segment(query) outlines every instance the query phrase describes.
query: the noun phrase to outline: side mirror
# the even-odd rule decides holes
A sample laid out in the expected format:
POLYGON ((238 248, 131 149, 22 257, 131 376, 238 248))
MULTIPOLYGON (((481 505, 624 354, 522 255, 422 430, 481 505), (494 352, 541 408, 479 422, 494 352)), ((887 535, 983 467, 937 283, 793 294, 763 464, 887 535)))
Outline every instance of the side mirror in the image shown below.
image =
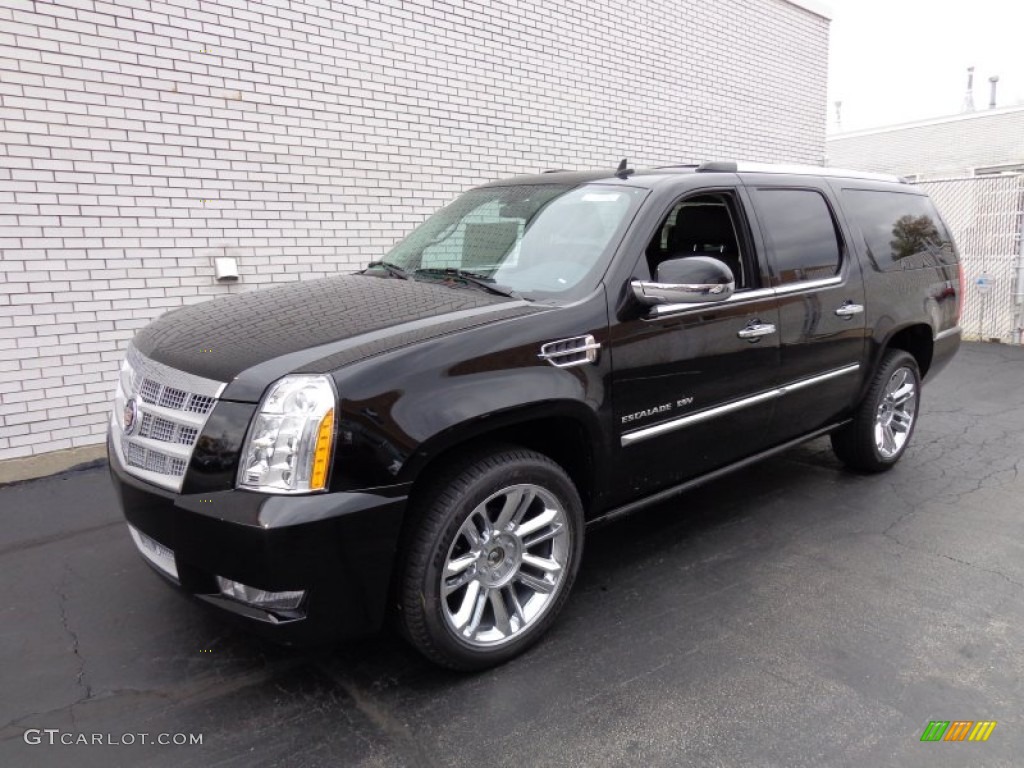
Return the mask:
POLYGON ((634 296, 641 303, 648 306, 660 304, 713 302, 727 300, 735 291, 735 280, 731 269, 720 260, 703 256, 693 256, 665 260, 659 264, 654 282, 634 280, 631 285, 634 296))

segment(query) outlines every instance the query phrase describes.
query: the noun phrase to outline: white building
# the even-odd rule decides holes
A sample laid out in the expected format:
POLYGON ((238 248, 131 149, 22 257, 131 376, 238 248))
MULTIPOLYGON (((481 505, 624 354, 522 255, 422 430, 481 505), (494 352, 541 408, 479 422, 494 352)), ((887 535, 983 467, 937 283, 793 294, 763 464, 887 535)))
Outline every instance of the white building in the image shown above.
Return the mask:
POLYGON ((1012 107, 989 109, 903 124, 830 135, 826 141, 827 164, 834 166, 896 174, 917 180, 971 176, 1024 171, 1024 104, 1012 107))
POLYGON ((967 288, 961 323, 966 338, 1024 344, 1024 132, 1024 105, 1002 108, 991 108, 911 123, 830 135, 826 141, 826 158, 829 165, 896 174, 917 182, 933 198, 952 230, 959 247, 967 288))
POLYGON ((118 358, 133 332, 170 308, 273 283, 319 277, 369 261, 430 212, 474 183, 549 168, 613 167, 624 156, 637 166, 726 158, 823 163, 828 16, 813 0, 598 0, 586 3, 468 0, 276 0, 264 4, 240 0, 0 0, 0 456, 0 460, 102 442, 118 358), (215 281, 214 258, 235 258, 241 280, 228 284, 215 281))

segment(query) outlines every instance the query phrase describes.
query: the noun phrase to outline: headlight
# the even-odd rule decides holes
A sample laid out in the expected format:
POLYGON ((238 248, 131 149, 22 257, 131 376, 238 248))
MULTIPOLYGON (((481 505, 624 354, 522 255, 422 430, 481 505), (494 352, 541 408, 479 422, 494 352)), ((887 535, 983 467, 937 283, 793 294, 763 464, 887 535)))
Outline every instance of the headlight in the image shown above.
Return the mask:
POLYGON ((242 455, 238 479, 238 486, 273 493, 299 493, 322 490, 326 487, 334 438, 336 396, 332 382, 328 377, 316 375, 290 375, 276 382, 265 395, 249 429, 242 455))

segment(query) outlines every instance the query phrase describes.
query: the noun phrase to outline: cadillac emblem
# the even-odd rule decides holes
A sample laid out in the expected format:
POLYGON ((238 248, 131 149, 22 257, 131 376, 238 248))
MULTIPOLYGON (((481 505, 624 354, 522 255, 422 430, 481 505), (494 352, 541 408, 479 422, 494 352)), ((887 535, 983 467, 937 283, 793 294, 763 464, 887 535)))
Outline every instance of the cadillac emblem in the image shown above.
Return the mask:
POLYGON ((138 406, 135 398, 131 397, 125 403, 123 411, 123 431, 125 435, 132 435, 137 425, 138 417, 138 406))

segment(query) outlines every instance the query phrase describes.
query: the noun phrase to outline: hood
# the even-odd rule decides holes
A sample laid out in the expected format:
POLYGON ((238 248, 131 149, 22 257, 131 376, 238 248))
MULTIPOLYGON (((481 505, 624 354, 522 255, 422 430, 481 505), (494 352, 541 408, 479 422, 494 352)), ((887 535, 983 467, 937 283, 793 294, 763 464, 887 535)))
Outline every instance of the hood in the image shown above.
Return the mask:
POLYGON ((543 309, 515 300, 469 288, 455 288, 435 283, 347 274, 214 299, 169 312, 138 332, 133 344, 143 355, 172 367, 229 384, 224 399, 256 400, 271 381, 294 370, 317 370, 317 360, 352 361, 353 355, 344 350, 367 349, 371 355, 424 338, 543 309))

